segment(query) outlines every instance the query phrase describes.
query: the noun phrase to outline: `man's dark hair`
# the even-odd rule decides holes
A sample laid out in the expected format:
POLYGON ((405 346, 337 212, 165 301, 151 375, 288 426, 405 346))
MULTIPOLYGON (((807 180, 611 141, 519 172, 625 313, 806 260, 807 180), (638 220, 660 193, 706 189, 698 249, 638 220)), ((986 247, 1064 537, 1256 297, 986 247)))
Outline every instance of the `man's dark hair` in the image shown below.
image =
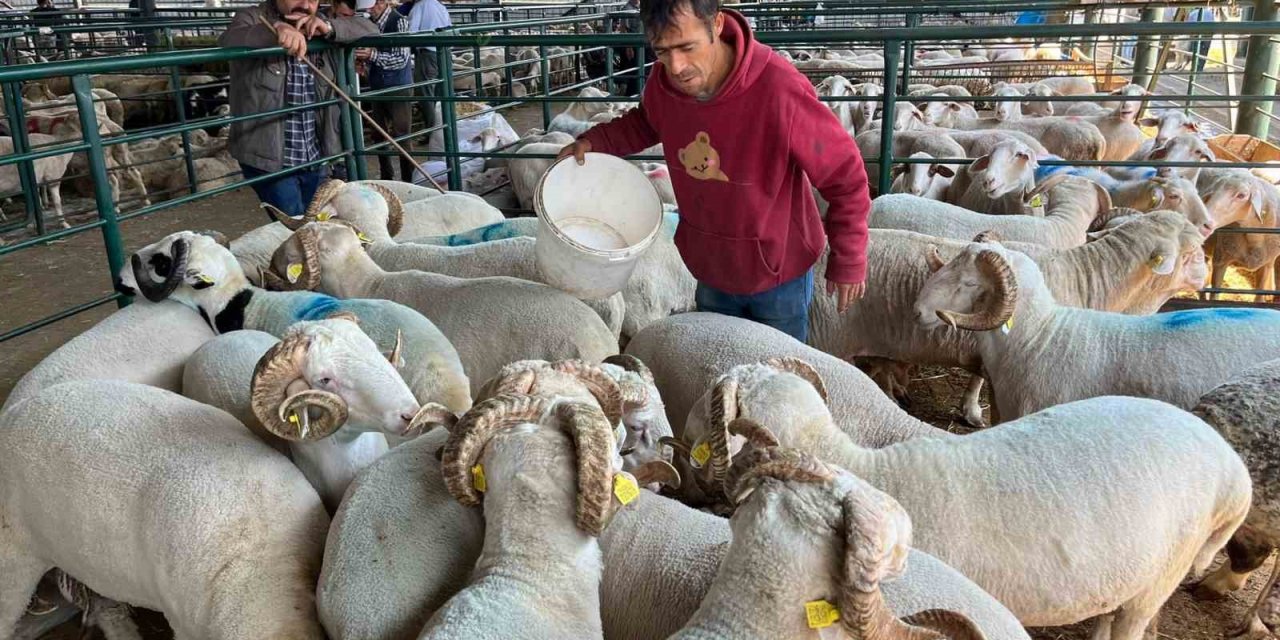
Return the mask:
POLYGON ((651 42, 655 40, 675 23, 676 15, 684 11, 689 11, 706 25, 709 35, 713 34, 714 20, 720 8, 718 0, 640 0, 639 14, 646 35, 651 42))

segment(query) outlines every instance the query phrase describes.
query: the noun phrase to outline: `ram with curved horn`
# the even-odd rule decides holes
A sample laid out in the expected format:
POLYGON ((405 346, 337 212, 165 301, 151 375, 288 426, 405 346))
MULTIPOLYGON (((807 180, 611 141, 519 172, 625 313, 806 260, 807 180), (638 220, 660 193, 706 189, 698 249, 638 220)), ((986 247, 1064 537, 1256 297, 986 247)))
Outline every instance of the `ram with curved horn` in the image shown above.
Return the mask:
MULTIPOLYGON (((1260 309, 1203 309, 1137 316, 1061 306, 1050 292, 1036 263, 1026 256, 995 243, 971 244, 925 282, 915 304, 917 323, 929 331, 973 331, 985 375, 992 383, 997 414, 1008 420, 1063 403, 1091 397, 1116 395, 1153 398, 1190 410, 1204 393, 1253 365, 1280 358, 1280 312, 1260 309)), ((1181 266, 1158 252, 1150 256, 1150 268, 1157 273, 1175 273, 1181 266)))
MULTIPOLYGON (((231 253, 213 238, 188 231, 172 234, 137 251, 130 261, 143 266, 137 273, 128 269, 122 271, 118 288, 125 292, 138 292, 138 282, 155 283, 160 277, 180 274, 173 266, 181 260, 186 264, 166 298, 195 310, 216 333, 228 333, 243 329, 259 330, 281 338, 295 322, 321 320, 345 314, 358 319, 363 330, 386 355, 398 351, 399 371, 420 403, 440 403, 454 413, 464 412, 470 405, 470 385, 453 344, 428 320, 405 306, 386 300, 342 300, 309 291, 284 292, 268 291, 251 286, 231 253)), ((320 268, 314 260, 308 268, 305 263, 285 274, 284 278, 305 279, 320 268)))
POLYGON ((618 352, 618 340, 595 312, 578 299, 539 283, 501 277, 466 279, 419 271, 386 272, 371 260, 352 228, 331 222, 315 222, 301 228, 277 252, 271 264, 275 277, 294 286, 304 285, 344 299, 359 298, 390 300, 418 311, 442 331, 454 345, 475 391, 509 363, 523 359, 561 360, 578 358, 593 363, 618 352))
MULTIPOLYGON (((1249 509, 1250 485, 1247 472, 1232 448, 1201 420, 1173 406, 1145 399, 1108 397, 1072 403, 967 436, 942 440, 921 438, 877 449, 858 446, 839 428, 814 385, 800 376, 763 364, 737 366, 724 377, 734 385, 733 404, 723 410, 711 391, 689 415, 685 444, 712 439, 722 423, 707 417, 719 414, 746 416, 766 428, 782 447, 795 448, 853 474, 894 498, 916 523, 912 546, 935 556, 970 577, 1012 611, 1025 626, 1059 626, 1102 615, 1097 624, 1115 640, 1136 640, 1189 571, 1204 571, 1249 509), (1090 492, 1062 492, 1061 487, 1088 483, 1090 492)), ((737 464, 770 443, 768 439, 732 436, 724 466, 737 464)), ((719 493, 722 506, 731 506, 732 476, 719 493)))
POLYGON ((341 317, 317 322, 300 322, 290 327, 281 340, 260 331, 235 331, 211 340, 189 359, 184 374, 184 395, 230 412, 268 443, 288 453, 333 512, 356 473, 389 450, 387 439, 414 436, 436 425, 450 426, 454 414, 435 402, 420 406, 397 371, 351 317, 341 317))
POLYGON ((967 616, 953 611, 930 609, 901 620, 888 608, 880 585, 903 576, 911 543, 912 522, 898 502, 856 477, 798 451, 771 447, 755 450, 744 463, 735 467, 735 494, 742 499, 730 523, 734 535, 716 577, 691 620, 671 638, 678 640, 730 636, 750 640, 814 638, 815 631, 838 625, 849 637, 871 640, 984 640, 984 635, 967 616))
POLYGON ((475 400, 479 401, 505 393, 529 394, 547 398, 558 397, 595 402, 618 431, 617 439, 623 459, 623 469, 639 476, 667 477, 673 472, 662 453, 658 439, 672 435, 657 389, 640 374, 609 363, 610 359, 648 370, 638 358, 612 356, 599 366, 574 359, 552 363, 536 360, 518 361, 506 366, 477 393, 475 400))
POLYGON ((599 596, 602 567, 598 538, 616 510, 633 501, 640 493, 636 478, 621 470, 612 426, 597 404, 507 393, 478 402, 457 424, 444 448, 442 466, 445 485, 458 501, 469 506, 484 503, 485 541, 473 580, 433 615, 419 635, 420 639, 473 637, 553 639, 602 637, 599 596))

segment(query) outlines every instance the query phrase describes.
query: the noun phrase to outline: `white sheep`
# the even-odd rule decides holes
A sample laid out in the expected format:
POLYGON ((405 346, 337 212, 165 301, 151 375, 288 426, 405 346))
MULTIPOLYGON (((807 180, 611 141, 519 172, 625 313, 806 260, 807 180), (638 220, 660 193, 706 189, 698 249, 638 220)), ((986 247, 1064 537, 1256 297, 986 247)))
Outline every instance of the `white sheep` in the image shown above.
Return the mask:
POLYGON ((312 222, 302 227, 277 251, 272 268, 274 286, 310 290, 317 288, 340 298, 368 298, 397 302, 418 311, 435 325, 456 348, 473 391, 511 361, 533 358, 546 360, 579 359, 596 362, 617 352, 618 342, 596 313, 576 298, 542 284, 504 277, 465 279, 419 271, 385 272, 366 254, 355 231, 348 226, 331 222, 312 222))
MULTIPOLYGON (((1201 136, 1191 134, 1177 134, 1154 148, 1141 147, 1127 159, 1133 161, 1188 162, 1217 162, 1216 156, 1201 136)), ((1155 169, 1156 175, 1168 177, 1177 176, 1196 182, 1201 171, 1201 167, 1195 166, 1184 167, 1160 166, 1155 169)), ((1107 172, 1118 177, 1132 176, 1135 172, 1151 170, 1147 168, 1124 168, 1110 167, 1107 172)))
POLYGON ((1205 237, 1209 236, 1217 225, 1215 220, 1211 218, 1205 203, 1201 198, 1194 182, 1182 177, 1155 177, 1124 181, 1109 189, 1114 206, 1134 209, 1138 211, 1173 210, 1182 213, 1188 221, 1197 226, 1205 237))
POLYGON ((1146 117, 1137 121, 1140 126, 1156 129, 1155 136, 1151 139, 1146 141, 1133 155, 1130 159, 1142 159, 1153 150, 1163 145, 1175 137, 1185 134, 1198 136, 1201 132, 1201 128, 1198 122, 1188 113, 1178 109, 1165 109, 1154 117, 1146 117))
POLYGON ((1007 119, 1000 121, 993 119, 971 119, 959 114, 953 127, 966 130, 995 128, 1022 132, 1036 138, 1048 151, 1065 159, 1086 161, 1099 160, 1106 156, 1108 142, 1096 125, 1079 119, 1056 116, 1032 118, 1023 118, 1017 110, 1011 110, 1006 115, 1007 119))
MULTIPOLYGON (((296 323, 281 339, 259 331, 235 331, 209 341, 189 359, 184 372, 184 395, 232 414, 274 446, 284 441, 293 460, 319 494, 330 512, 336 510, 350 481, 357 472, 387 451, 387 436, 404 437, 425 427, 427 416, 415 422, 421 408, 395 368, 351 318, 296 323)), ((441 405, 431 405, 430 416, 446 424, 453 414, 441 405)))
POLYGON ((1202 573, 1246 516, 1251 494, 1249 476, 1239 457, 1220 436, 1196 417, 1160 402, 1133 398, 1099 398, 1060 406, 1012 423, 948 441, 916 440, 877 450, 855 445, 830 416, 820 375, 802 361, 786 360, 734 368, 690 412, 683 439, 694 450, 705 443, 711 454, 698 472, 703 483, 727 492, 731 459, 771 443, 796 448, 852 472, 900 502, 914 523, 913 544, 963 572, 1011 610, 1025 626, 1057 626, 1099 616, 1098 628, 1114 640, 1138 640, 1189 570, 1202 573), (1088 490, 1063 493, 1067 486, 1088 490))
POLYGON ((1042 183, 1031 196, 1047 192, 1047 210, 1044 217, 1024 216, 998 216, 979 213, 953 205, 902 194, 882 195, 874 200, 869 223, 870 228, 899 229, 959 240, 967 240, 987 231, 994 231, 999 237, 1014 241, 1034 243, 1057 248, 1068 248, 1084 244, 1088 229, 1095 220, 1106 215, 1112 208, 1109 193, 1101 186, 1082 178, 1068 177, 1058 184, 1042 183))
MULTIPOLYGON (((978 114, 971 104, 954 101, 930 101, 923 109, 925 125, 942 128, 955 128, 955 124, 962 119, 973 120, 978 119, 978 114)), ((946 94, 932 94, 936 96, 946 94)))
POLYGON ((998 143, 987 153, 960 170, 963 176, 951 183, 944 200, 968 210, 994 215, 1027 214, 1043 218, 1046 212, 1045 198, 1037 188, 1035 174, 1039 165, 1033 150, 1020 142, 1007 140, 998 143), (1036 196, 1041 199, 1037 205, 1036 196))
POLYGON ((918 638, 935 634, 949 638, 979 640, 986 636, 966 615, 947 609, 933 609, 899 619, 888 605, 882 586, 904 575, 912 542, 912 522, 899 503, 852 474, 827 465, 799 451, 771 448, 754 451, 733 479, 734 501, 739 504, 730 522, 732 539, 714 580, 691 619, 671 639, 688 640, 716 637, 753 638, 812 638, 815 629, 832 630, 832 626, 851 637, 918 638), (816 604, 835 614, 829 618, 809 611, 816 604))
MULTIPOLYGON (((906 231, 871 229, 868 253, 869 277, 868 293, 841 315, 833 299, 816 296, 810 312, 809 345, 838 357, 883 358, 915 364, 963 367, 977 374, 982 369, 976 336, 967 332, 940 332, 924 330, 913 321, 915 298, 937 261, 951 260, 969 241, 946 240, 906 231)), ((1054 249, 1028 243, 1007 243, 1009 247, 1026 253, 1037 262, 1056 301, 1061 305, 1134 314, 1152 314, 1177 292, 1197 290, 1205 280, 1206 268, 1199 233, 1176 212, 1161 212, 1139 217, 1104 234, 1100 239, 1071 249, 1054 249), (1162 274, 1166 262, 1176 266, 1162 274)), ((963 417, 974 426, 985 426, 979 401, 982 379, 975 376, 963 401, 963 417)))
POLYGON ((533 200, 537 185, 542 176, 551 166, 555 161, 555 157, 564 146, 554 142, 543 142, 526 145, 520 148, 516 153, 520 155, 548 155, 553 157, 547 158, 512 158, 509 163, 509 172, 512 188, 520 204, 521 208, 529 210, 534 209, 533 200))
MULTIPOLYGON (((1026 256, 992 243, 975 243, 946 265, 935 262, 936 271, 922 287, 915 307, 920 325, 935 330, 960 329, 979 333, 979 350, 1000 417, 1010 420, 1057 404, 1104 395, 1124 395, 1155 398, 1190 410, 1204 393, 1251 365, 1280 357, 1280 312, 1256 309, 1201 309, 1139 317, 1059 306, 1053 299, 1036 264, 1026 256), (1059 358, 1043 358, 1046 353, 1066 354, 1059 358)), ((1155 266, 1158 273, 1174 270, 1178 265, 1165 259, 1155 266)))
POLYGON ((43 573, 56 566, 101 596, 162 612, 178 638, 244 639, 285 638, 320 640, 324 637, 314 607, 314 589, 329 521, 320 499, 290 461, 262 443, 228 414, 161 389, 127 382, 83 380, 64 383, 45 390, 8 409, 0 436, 0 567, 0 638, 8 639, 43 573))
MULTIPOLYGON (((43 199, 52 207, 56 222, 60 227, 65 229, 70 227, 64 216, 61 195, 61 182, 72 159, 72 152, 59 155, 49 156, 30 161, 35 181, 41 185, 43 199)), ((18 164, 7 164, 0 167, 0 193, 15 193, 23 190, 18 170, 18 164)), ((53 136, 37 133, 28 133, 28 144, 32 147, 44 147, 60 141, 53 136)), ((14 151, 12 137, 0 137, 0 155, 12 155, 14 151)))
MULTIPOLYGON (((893 170, 895 177, 891 187, 891 193, 905 193, 933 200, 943 200, 946 193, 955 175, 955 170, 949 165, 932 162, 918 162, 910 164, 895 166, 893 170)), ((909 157, 915 160, 930 160, 934 157, 926 152, 914 152, 909 157)))
POLYGON ((308 292, 274 292, 250 286, 230 252, 210 237, 180 231, 140 250, 131 257, 131 267, 120 274, 122 289, 154 301, 171 299, 197 311, 218 334, 243 329, 256 329, 280 337, 297 321, 325 319, 341 312, 350 312, 360 319, 363 331, 387 354, 398 350, 402 359, 401 374, 418 400, 423 403, 438 402, 457 413, 470 407, 470 384, 454 347, 435 325, 410 308, 386 300, 339 300, 329 296, 308 292))
POLYGON ((450 493, 465 506, 480 505, 483 495, 485 541, 470 582, 434 613, 418 636, 419 640, 466 638, 602 638, 599 593, 602 559, 597 538, 615 512, 640 494, 636 479, 621 470, 612 425, 597 405, 506 393, 477 403, 455 426, 443 451, 442 472, 450 493), (629 487, 632 493, 623 493, 617 486, 629 487))
POLYGON ((1269 208, 1267 203, 1280 204, 1280 198, 1276 198, 1276 188, 1246 170, 1209 168, 1203 171, 1195 180, 1195 186, 1211 216, 1216 228, 1238 223, 1245 223, 1249 226, 1262 221, 1269 208))

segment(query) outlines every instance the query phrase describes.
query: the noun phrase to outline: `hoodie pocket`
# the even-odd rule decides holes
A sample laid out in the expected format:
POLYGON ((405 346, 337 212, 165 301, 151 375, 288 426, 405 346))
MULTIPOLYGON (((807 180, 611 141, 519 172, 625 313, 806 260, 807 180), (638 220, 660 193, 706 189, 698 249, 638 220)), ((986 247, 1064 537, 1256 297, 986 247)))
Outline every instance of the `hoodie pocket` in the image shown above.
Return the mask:
POLYGON ((780 271, 771 266, 766 259, 761 242, 756 238, 740 238, 724 236, 697 228, 682 219, 677 229, 676 244, 690 272, 699 280, 708 280, 713 283, 721 283, 739 278, 755 281, 762 273, 776 277, 780 271))

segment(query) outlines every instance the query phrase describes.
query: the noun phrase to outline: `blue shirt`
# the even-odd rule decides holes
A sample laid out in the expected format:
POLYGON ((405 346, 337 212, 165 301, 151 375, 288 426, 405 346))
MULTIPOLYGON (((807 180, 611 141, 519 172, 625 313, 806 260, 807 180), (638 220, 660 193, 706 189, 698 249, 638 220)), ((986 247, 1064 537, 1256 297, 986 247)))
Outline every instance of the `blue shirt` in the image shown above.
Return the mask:
MULTIPOLYGON (((452 26, 452 21, 447 9, 437 0, 416 0, 408 16, 408 32, 431 32, 452 26)), ((426 47, 427 50, 434 51, 435 47, 426 47)))

